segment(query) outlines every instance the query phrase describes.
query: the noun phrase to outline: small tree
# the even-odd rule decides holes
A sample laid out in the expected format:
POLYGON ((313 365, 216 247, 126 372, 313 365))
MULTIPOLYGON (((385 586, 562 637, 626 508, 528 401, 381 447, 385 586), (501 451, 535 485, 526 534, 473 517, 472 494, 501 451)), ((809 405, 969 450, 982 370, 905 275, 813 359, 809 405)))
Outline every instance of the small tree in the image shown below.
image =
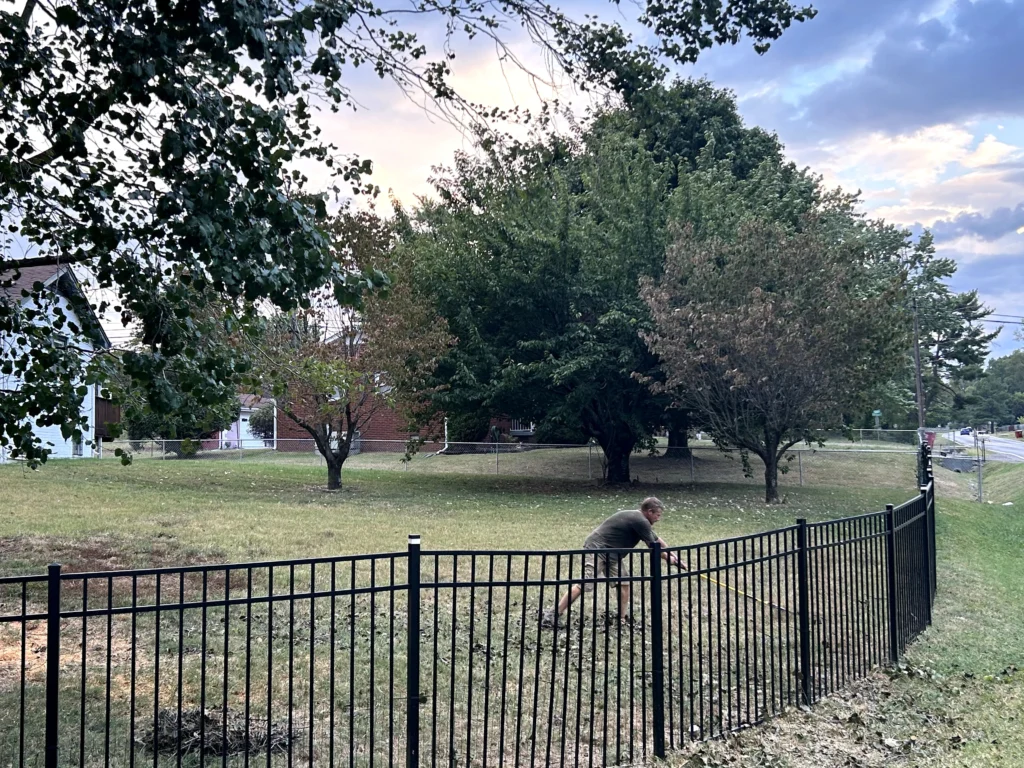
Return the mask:
POLYGON ((767 503, 777 502, 779 462, 795 443, 812 440, 815 429, 831 425, 874 384, 891 376, 893 366, 902 365, 908 342, 907 326, 900 302, 902 286, 896 281, 880 294, 871 284, 868 261, 854 239, 829 238, 827 228, 810 219, 800 234, 787 234, 781 227, 761 222, 743 224, 734 240, 699 242, 689 229, 679 232, 667 252, 665 274, 659 281, 645 280, 642 292, 655 320, 656 330, 645 338, 661 357, 667 374, 666 388, 677 393, 681 405, 698 411, 720 445, 728 444, 757 455, 763 460, 767 503))
POLYGON ((407 294, 400 286, 387 298, 370 299, 362 315, 340 310, 313 310, 274 317, 261 347, 264 359, 262 384, 270 386, 281 413, 308 433, 328 466, 328 490, 340 489, 343 464, 350 454, 354 438, 381 409, 408 407, 422 392, 423 382, 435 365, 437 356, 447 345, 446 325, 412 302, 406 302, 407 294))
POLYGON ((249 422, 249 431, 258 438, 267 441, 275 439, 276 435, 275 430, 275 406, 271 403, 267 403, 261 406, 250 415, 249 422))
POLYGON ((259 347, 257 378, 260 389, 272 391, 280 412, 311 435, 328 468, 328 489, 340 489, 342 466, 348 458, 355 435, 383 408, 411 409, 427 390, 426 380, 450 341, 446 323, 427 306, 415 300, 399 264, 391 261, 392 226, 372 212, 344 211, 331 221, 330 232, 338 247, 341 269, 349 272, 387 269, 398 281, 364 298, 358 311, 339 307, 325 294, 314 298, 311 309, 272 317, 259 347))

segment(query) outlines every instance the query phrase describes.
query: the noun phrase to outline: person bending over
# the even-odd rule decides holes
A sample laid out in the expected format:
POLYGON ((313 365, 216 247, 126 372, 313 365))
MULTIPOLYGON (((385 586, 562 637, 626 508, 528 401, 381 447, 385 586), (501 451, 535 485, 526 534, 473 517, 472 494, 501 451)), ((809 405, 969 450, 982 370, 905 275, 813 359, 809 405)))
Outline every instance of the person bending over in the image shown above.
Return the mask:
MULTIPOLYGON (((641 504, 639 510, 621 510, 607 518, 585 539, 584 550, 630 550, 641 541, 652 547, 657 542, 663 549, 669 545, 654 533, 653 525, 658 522, 664 512, 664 506, 660 500, 654 497, 647 497, 641 504)), ((604 576, 612 581, 618 581, 618 612, 620 621, 626 617, 630 596, 629 574, 622 575, 622 559, 625 553, 621 552, 596 552, 584 556, 584 583, 574 585, 563 595, 555 610, 547 609, 542 616, 542 626, 556 627, 559 619, 582 592, 594 590, 596 577, 604 576)), ((673 554, 663 551, 662 556, 665 560, 685 570, 680 560, 673 554)))

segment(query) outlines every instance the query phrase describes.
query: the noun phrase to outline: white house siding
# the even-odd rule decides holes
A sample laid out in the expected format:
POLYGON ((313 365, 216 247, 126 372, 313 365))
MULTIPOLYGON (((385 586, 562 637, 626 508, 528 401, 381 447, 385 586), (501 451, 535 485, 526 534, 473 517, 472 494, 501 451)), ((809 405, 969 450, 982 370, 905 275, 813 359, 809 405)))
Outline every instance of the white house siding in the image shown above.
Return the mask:
POLYGON ((264 449, 276 445, 274 440, 266 441, 254 435, 250 430, 249 421, 257 409, 253 408, 241 407, 239 419, 220 435, 220 448, 264 449))
MULTIPOLYGON (((51 449, 50 458, 72 458, 74 454, 74 445, 72 440, 66 440, 61 433, 61 425, 40 426, 32 419, 33 431, 41 440, 44 446, 51 449)), ((94 422, 96 395, 96 385, 89 385, 80 407, 80 411, 88 420, 88 426, 83 429, 82 458, 95 456, 94 449, 88 443, 94 433, 94 422)), ((11 391, 19 389, 21 384, 20 379, 14 375, 6 376, 0 375, 0 390, 5 390, 5 397, 18 396, 11 391)), ((63 296, 57 295, 55 303, 60 305, 68 318, 81 327, 80 318, 63 296)), ((93 343, 83 339, 77 339, 78 346, 83 350, 83 364, 94 349, 93 343)))

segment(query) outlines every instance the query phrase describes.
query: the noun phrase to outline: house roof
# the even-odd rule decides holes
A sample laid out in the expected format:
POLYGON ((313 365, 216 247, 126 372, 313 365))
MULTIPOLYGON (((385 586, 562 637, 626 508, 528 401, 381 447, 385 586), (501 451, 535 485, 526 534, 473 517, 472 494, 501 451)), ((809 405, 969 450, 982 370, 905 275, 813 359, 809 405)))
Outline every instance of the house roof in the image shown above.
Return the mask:
POLYGON ((31 291, 33 285, 37 282, 42 282, 44 285, 57 278, 62 270, 69 268, 57 266, 48 265, 22 268, 18 277, 8 284, 14 277, 15 273, 14 269, 3 270, 0 274, 0 291, 10 296, 21 297, 22 290, 31 291))
POLYGON ((258 395, 250 394, 239 394, 238 397, 240 404, 242 408, 250 408, 254 409, 272 401, 264 398, 258 395))
MULTIPOLYGON (((73 269, 68 265, 46 265, 21 268, 15 278, 16 269, 10 268, 0 271, 0 292, 12 298, 23 300, 22 291, 31 292, 34 284, 40 282, 47 287, 53 287, 57 292, 66 297, 75 296, 83 299, 87 298, 73 269)), ((91 305, 86 302, 89 308, 90 318, 82 318, 87 333, 104 348, 111 348, 111 343, 91 305)))

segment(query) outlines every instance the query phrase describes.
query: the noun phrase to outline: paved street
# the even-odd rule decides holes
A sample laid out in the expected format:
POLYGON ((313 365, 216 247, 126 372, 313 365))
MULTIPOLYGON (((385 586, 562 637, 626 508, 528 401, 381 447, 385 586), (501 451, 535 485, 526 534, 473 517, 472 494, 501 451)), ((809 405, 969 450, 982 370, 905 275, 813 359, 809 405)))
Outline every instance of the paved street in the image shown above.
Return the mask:
MULTIPOLYGON (((1024 440, 1010 439, 985 435, 985 449, 987 459, 999 461, 1024 462, 1024 440)), ((975 446, 975 435, 960 435, 958 431, 953 433, 939 433, 959 445, 970 448, 975 446)))

